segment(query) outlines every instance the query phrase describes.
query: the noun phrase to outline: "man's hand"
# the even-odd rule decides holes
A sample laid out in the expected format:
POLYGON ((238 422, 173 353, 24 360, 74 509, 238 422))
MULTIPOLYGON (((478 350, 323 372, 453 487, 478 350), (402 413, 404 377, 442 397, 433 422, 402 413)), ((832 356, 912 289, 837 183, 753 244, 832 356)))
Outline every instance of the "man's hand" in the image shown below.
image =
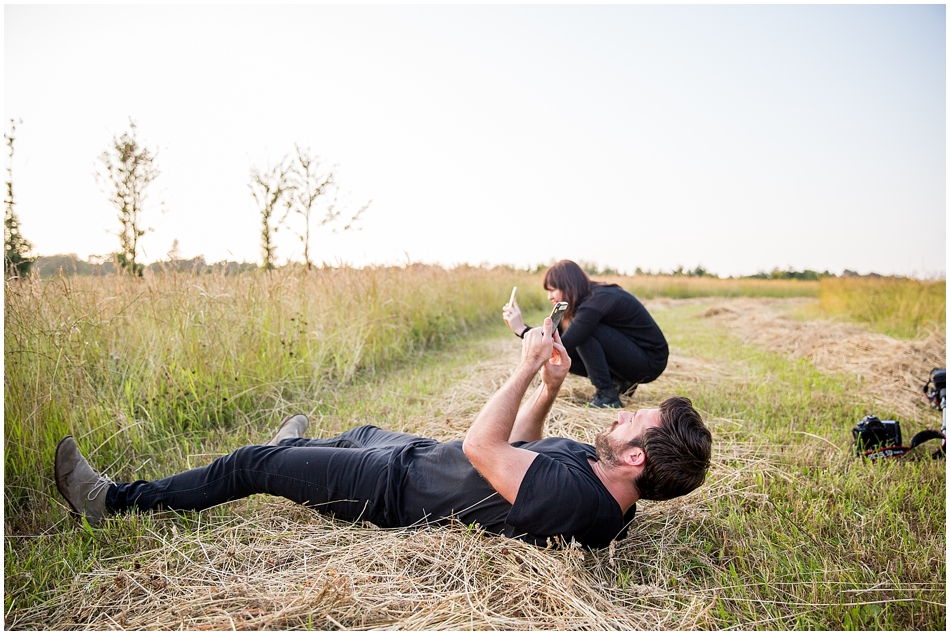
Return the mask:
POLYGON ((552 332, 553 344, 552 351, 549 359, 543 366, 541 370, 541 379, 544 384, 556 392, 560 387, 569 372, 571 364, 571 360, 565 348, 562 344, 557 329, 552 332))
POLYGON ((542 381, 549 387, 557 391, 570 369, 571 361, 563 345, 550 317, 546 317, 542 327, 531 330, 525 334, 522 350, 522 363, 530 368, 533 372, 537 372, 540 368, 542 381))
POLYGON ((522 350, 522 365, 527 367, 534 373, 541 369, 544 364, 549 361, 552 355, 554 340, 552 334, 554 330, 552 321, 550 317, 545 317, 542 327, 532 329, 524 334, 522 350))

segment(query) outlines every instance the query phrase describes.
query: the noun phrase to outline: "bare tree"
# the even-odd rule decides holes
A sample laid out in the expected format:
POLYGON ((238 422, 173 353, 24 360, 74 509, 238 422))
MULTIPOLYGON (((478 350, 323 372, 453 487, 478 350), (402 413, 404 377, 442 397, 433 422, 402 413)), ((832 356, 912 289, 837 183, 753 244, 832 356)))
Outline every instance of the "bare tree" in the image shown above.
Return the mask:
POLYGON ((147 187, 161 174, 156 166, 157 154, 140 144, 137 138, 137 126, 130 118, 130 131, 114 137, 108 149, 100 155, 99 160, 102 166, 97 175, 101 188, 118 211, 121 229, 117 234, 120 240, 120 250, 116 256, 121 269, 136 275, 142 275, 144 266, 136 262, 138 241, 150 229, 142 226, 147 187))
POLYGON ((291 173, 293 165, 286 156, 276 165, 262 171, 252 166, 249 187, 260 211, 262 223, 261 233, 263 264, 265 270, 273 269, 276 249, 274 242, 274 234, 278 229, 277 225, 271 223, 276 210, 291 205, 290 196, 294 189, 294 185, 291 181, 291 173))
MULTIPOLYGON (((298 231, 289 226, 291 232, 298 236, 303 244, 303 253, 305 262, 308 268, 312 268, 313 264, 310 255, 311 228, 325 226, 339 220, 344 211, 340 209, 339 190, 333 168, 324 169, 318 157, 311 157, 309 150, 296 146, 297 153, 292 167, 293 191, 287 211, 281 220, 281 224, 285 224, 290 214, 295 213, 301 217, 303 228, 298 231), (322 216, 315 218, 314 213, 322 209, 322 216)), ((369 207, 371 201, 351 215, 341 230, 352 229, 362 213, 369 207)))
POLYGON ((4 259, 4 268, 7 275, 13 277, 25 277, 29 272, 36 258, 28 255, 32 248, 32 244, 24 238, 20 230, 19 219, 15 212, 15 207, 13 189, 13 167, 14 145, 17 121, 11 118, 9 134, 5 133, 4 137, 9 148, 7 170, 4 231, 5 242, 4 259))

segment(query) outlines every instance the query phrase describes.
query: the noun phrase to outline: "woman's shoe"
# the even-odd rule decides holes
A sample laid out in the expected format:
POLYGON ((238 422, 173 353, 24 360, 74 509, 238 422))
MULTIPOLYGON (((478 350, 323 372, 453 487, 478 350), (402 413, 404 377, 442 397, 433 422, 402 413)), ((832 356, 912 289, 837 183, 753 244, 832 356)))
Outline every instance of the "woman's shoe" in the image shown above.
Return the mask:
POLYGON ((619 395, 632 396, 638 385, 637 383, 624 379, 614 377, 613 382, 618 391, 619 395))
POLYGON ((593 400, 587 404, 589 407, 600 408, 621 408, 622 404, 619 398, 619 391, 615 388, 609 388, 611 389, 597 390, 593 400))

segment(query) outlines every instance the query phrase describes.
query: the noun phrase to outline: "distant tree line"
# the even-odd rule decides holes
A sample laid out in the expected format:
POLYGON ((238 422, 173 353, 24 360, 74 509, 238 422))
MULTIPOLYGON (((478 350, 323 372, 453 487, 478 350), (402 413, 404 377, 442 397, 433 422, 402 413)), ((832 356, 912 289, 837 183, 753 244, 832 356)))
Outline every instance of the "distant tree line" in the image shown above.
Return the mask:
MULTIPOLYGON (((825 277, 836 277, 836 275, 826 270, 822 272, 818 272, 808 269, 801 271, 795 271, 790 268, 786 270, 780 270, 776 268, 769 273, 761 272, 748 276, 744 276, 744 278, 755 279, 794 280, 818 280, 825 277)), ((873 276, 878 274, 868 274, 873 276)))
MULTIPOLYGON (((33 264, 33 271, 42 277, 48 277, 62 274, 67 276, 80 275, 113 275, 122 270, 123 266, 115 258, 98 262, 84 261, 75 254, 59 254, 38 257, 33 264)), ((258 265, 254 263, 226 261, 207 263, 202 256, 190 259, 172 259, 165 261, 158 261, 145 265, 140 265, 140 271, 158 275, 171 272, 180 272, 200 274, 222 273, 229 275, 257 269, 258 265)))
MULTIPOLYGON (((791 268, 783 270, 776 268, 769 272, 759 272, 755 274, 746 276, 738 276, 742 279, 802 280, 818 280, 824 277, 838 277, 833 273, 827 271, 819 272, 808 269, 797 271, 791 268)), ((702 277, 721 278, 718 274, 711 272, 701 264, 688 270, 681 265, 668 271, 660 269, 653 270, 636 267, 633 275, 688 277, 702 277)), ((593 263, 582 261, 578 263, 590 277, 617 276, 630 275, 610 267, 600 267, 593 263)), ((546 271, 552 264, 540 264, 526 268, 529 272, 537 274, 546 271)), ((856 272, 845 270, 842 277, 859 276, 856 272)), ((880 277, 879 274, 869 273, 868 277, 880 277)), ((730 276, 725 279, 734 278, 730 276)))

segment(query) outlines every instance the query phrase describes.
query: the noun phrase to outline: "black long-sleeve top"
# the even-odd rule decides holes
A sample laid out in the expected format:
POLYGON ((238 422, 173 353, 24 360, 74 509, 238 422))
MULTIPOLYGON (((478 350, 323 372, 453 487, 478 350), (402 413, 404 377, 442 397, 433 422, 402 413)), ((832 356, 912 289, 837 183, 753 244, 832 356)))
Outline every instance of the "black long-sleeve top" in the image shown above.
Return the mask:
POLYGON ((636 297, 616 285, 597 285, 592 288, 591 293, 580 302, 568 327, 563 330, 559 327, 562 343, 570 350, 588 339, 597 325, 602 323, 619 331, 628 337, 643 349, 654 351, 663 356, 668 356, 669 352, 668 344, 662 332, 650 314, 636 297))

